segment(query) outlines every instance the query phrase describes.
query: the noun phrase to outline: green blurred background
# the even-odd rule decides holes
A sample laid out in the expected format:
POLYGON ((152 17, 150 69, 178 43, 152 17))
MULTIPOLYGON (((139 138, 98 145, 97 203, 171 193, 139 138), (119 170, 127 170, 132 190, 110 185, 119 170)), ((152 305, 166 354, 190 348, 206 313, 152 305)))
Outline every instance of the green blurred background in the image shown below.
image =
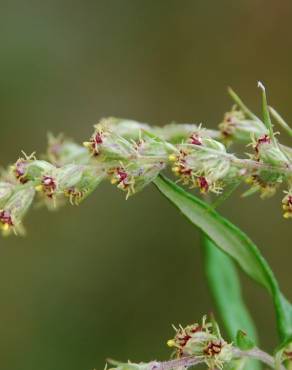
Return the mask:
MULTIPOLYGON (((225 91, 228 85, 233 86, 252 108, 259 112, 260 102, 256 81, 261 80, 266 84, 271 102, 287 118, 292 117, 291 91, 292 79, 292 5, 291 1, 249 0, 222 1, 198 0, 127 0, 67 1, 1 0, 0 23, 0 140, 1 150, 0 165, 4 166, 18 158, 21 150, 42 152, 46 147, 46 132, 63 132, 81 142, 91 134, 92 127, 101 117, 113 115, 161 125, 174 120, 181 122, 202 122, 209 127, 215 127, 232 104, 225 91)), ((104 183, 80 208, 68 207, 54 214, 42 209, 31 212, 26 221, 28 237, 0 239, 0 370, 81 370, 102 369, 107 357, 135 361, 167 358, 170 353, 164 342, 173 334, 170 323, 187 324, 200 319, 202 315, 215 309, 204 278, 198 232, 151 186, 141 193, 125 202, 124 194, 104 183)), ((280 195, 264 203, 256 197, 243 200, 236 194, 221 208, 222 212, 247 232, 259 246, 273 267, 285 293, 292 298, 291 283, 291 224, 281 218, 280 195)), ((269 350, 276 343, 275 322, 270 298, 258 287, 242 276, 246 297, 261 334, 261 345, 269 350)))

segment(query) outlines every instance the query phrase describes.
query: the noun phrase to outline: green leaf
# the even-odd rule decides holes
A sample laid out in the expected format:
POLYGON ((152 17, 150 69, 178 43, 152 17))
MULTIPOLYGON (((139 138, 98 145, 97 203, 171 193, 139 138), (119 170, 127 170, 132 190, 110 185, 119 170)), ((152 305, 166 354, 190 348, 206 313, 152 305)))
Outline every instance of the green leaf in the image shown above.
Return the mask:
POLYGON ((290 136, 292 136, 292 130, 288 124, 282 117, 273 107, 269 106, 268 108, 272 116, 276 121, 289 135, 290 136))
POLYGON ((244 331, 240 330, 237 332, 236 339, 236 343, 238 347, 242 350, 249 350, 255 347, 255 343, 244 331))
POLYGON ((214 244, 210 239, 205 236, 203 240, 207 277, 210 289, 213 295, 224 324, 226 330, 231 340, 235 340, 239 330, 245 331, 254 342, 257 342, 257 335, 255 326, 242 297, 239 278, 233 262, 228 255, 223 252, 218 248, 214 244))
POLYGON ((228 199, 233 192, 238 188, 242 181, 237 179, 230 184, 221 195, 217 196, 217 198, 212 204, 211 202, 211 207, 214 209, 219 207, 224 201, 228 199))
POLYGON ((278 284, 270 267, 256 246, 246 234, 225 218, 219 214, 207 204, 198 198, 185 191, 170 180, 160 175, 154 182, 157 187, 163 195, 173 203, 183 214, 191 222, 204 232, 218 247, 234 259, 246 274, 266 288, 273 298, 276 314, 278 331, 281 338, 283 340, 292 335, 292 306, 283 295, 280 290, 278 284))

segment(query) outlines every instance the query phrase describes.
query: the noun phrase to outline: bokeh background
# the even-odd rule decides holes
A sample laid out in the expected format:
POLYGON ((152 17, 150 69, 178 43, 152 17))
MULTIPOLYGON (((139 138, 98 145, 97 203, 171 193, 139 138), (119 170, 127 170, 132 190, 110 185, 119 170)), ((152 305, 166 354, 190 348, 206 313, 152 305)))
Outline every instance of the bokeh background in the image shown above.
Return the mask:
MULTIPOLYGON (((225 89, 230 84, 257 113, 260 109, 260 98, 256 84, 259 79, 266 84, 271 102, 287 119, 292 118, 291 90, 292 82, 292 1, 250 0, 222 1, 198 0, 55 0, 45 1, 23 0, 1 0, 0 23, 0 148, 0 165, 5 166, 18 158, 21 150, 42 152, 45 148, 47 131, 63 132, 81 142, 91 134, 93 124, 105 116, 120 116, 160 125, 174 120, 178 122, 202 122, 209 127, 215 127, 232 104, 225 89)), ((204 313, 215 310, 204 276, 198 232, 151 186, 141 193, 125 202, 124 194, 107 184, 102 184, 92 197, 78 208, 69 206, 56 213, 50 213, 43 209, 31 212, 25 221, 29 232, 27 238, 0 239, 0 370, 78 370, 103 369, 106 357, 135 361, 167 358, 170 353, 164 342, 173 334, 170 324, 186 324, 199 320, 204 313)), ((244 229, 260 247, 273 268, 285 293, 292 298, 291 279, 291 225, 282 219, 280 204, 281 194, 269 201, 260 201, 257 197, 241 200, 237 193, 222 207, 221 212, 244 229)), ((275 319, 270 299, 263 290, 242 276, 245 295, 260 330, 262 346, 269 350, 276 344, 275 319)))

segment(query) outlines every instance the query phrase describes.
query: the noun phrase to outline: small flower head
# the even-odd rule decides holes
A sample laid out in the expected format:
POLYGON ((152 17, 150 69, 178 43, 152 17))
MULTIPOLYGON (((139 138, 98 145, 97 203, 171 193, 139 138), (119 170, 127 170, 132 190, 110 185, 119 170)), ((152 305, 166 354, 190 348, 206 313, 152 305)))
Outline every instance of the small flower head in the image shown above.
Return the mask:
POLYGON ((0 211, 0 221, 1 227, 3 231, 3 232, 7 232, 8 230, 14 226, 12 219, 11 213, 8 211, 3 209, 1 210, 0 211))
POLYGON ((204 316, 202 324, 196 324, 190 325, 184 328, 180 326, 179 329, 175 329, 176 333, 175 337, 167 342, 168 346, 176 348, 176 354, 178 357, 195 356, 203 358, 207 365, 212 368, 215 366, 221 368, 223 367, 224 363, 230 361, 232 357, 231 349, 231 345, 224 341, 221 335, 217 325, 215 322, 206 322, 206 318, 204 316))
POLYGON ((100 153, 100 149, 101 145, 104 141, 104 132, 102 128, 103 127, 98 127, 97 129, 91 137, 89 141, 88 142, 84 142, 84 146, 88 148, 90 152, 93 156, 98 156, 100 153))
POLYGON ((111 176, 111 183, 116 186, 120 189, 127 192, 127 197, 135 193, 135 186, 134 188, 135 181, 133 176, 122 164, 118 167, 114 168, 109 171, 109 173, 111 176))
POLYGON ((73 205, 79 205, 85 196, 85 191, 83 190, 79 190, 79 189, 75 187, 71 187, 64 190, 64 195, 69 198, 70 203, 73 205))
POLYGON ((255 120, 249 120, 240 108, 239 110, 235 104, 229 112, 225 113, 223 120, 219 125, 219 129, 223 138, 228 141, 237 140, 244 141, 248 141, 252 135, 258 137, 267 133, 267 129, 262 121, 254 119, 255 120))
POLYGON ((55 209, 64 204, 65 197, 67 197, 72 205, 78 205, 93 191, 106 175, 106 172, 97 165, 69 164, 59 168, 55 168, 51 171, 42 175, 39 180, 39 184, 36 186, 36 190, 39 191, 42 196, 42 200, 49 209, 55 209))
POLYGON ((99 184, 105 177, 106 173, 96 166, 92 166, 68 165, 67 168, 59 169, 58 177, 59 189, 69 200, 72 205, 79 205, 99 184))
POLYGON ((13 168, 16 179, 19 180, 20 183, 25 183, 29 180, 25 177, 26 169, 26 168, 28 164, 28 160, 23 158, 19 158, 15 164, 14 168, 13 168))
POLYGON ((265 173, 260 173, 256 174, 253 174, 245 179, 246 183, 252 187, 244 194, 247 195, 252 194, 258 191, 260 192, 260 196, 262 199, 266 199, 272 197, 276 193, 278 186, 279 188, 280 183, 279 179, 276 178, 274 179, 269 176, 265 176, 265 173))
POLYGON ((273 141, 268 134, 265 134, 256 139, 254 137, 251 144, 254 150, 254 155, 252 158, 257 161, 261 161, 268 164, 273 165, 286 166, 288 165, 288 161, 286 156, 283 152, 279 147, 277 143, 275 137, 273 141))
POLYGON ((173 154, 169 156, 169 160, 173 161, 174 163, 172 167, 172 170, 176 176, 178 176, 184 185, 189 185, 193 186, 195 183, 195 174, 192 170, 187 164, 186 160, 189 153, 189 151, 185 148, 181 148, 178 155, 173 154))
POLYGON ((48 159, 54 166, 59 167, 66 165, 70 163, 83 164, 87 164, 90 159, 87 149, 75 143, 71 140, 64 137, 64 135, 53 136, 52 134, 48 134, 48 147, 46 156, 48 159))
POLYGON ((55 195, 57 188, 57 183, 56 178, 50 175, 44 175, 41 177, 40 186, 39 184, 36 188, 37 191, 41 191, 44 194, 49 198, 53 198, 54 194, 55 195))
POLYGON ((207 130, 202 130, 200 125, 184 123, 182 124, 171 123, 162 127, 152 127, 152 132, 154 132, 157 136, 166 141, 170 142, 174 144, 179 144, 186 141, 192 135, 195 133, 200 133, 200 135, 205 136, 207 135, 207 130))
POLYGON ((135 150, 132 142, 124 138, 116 133, 106 122, 102 121, 95 126, 95 131, 88 142, 84 142, 84 146, 87 147, 90 153, 94 157, 98 157, 98 159, 104 162, 127 160, 132 156, 135 155, 135 150))
POLYGON ((184 185, 188 185, 192 188, 195 187, 199 188, 202 193, 206 193, 210 191, 214 193, 220 193, 221 191, 222 179, 229 176, 231 167, 229 161, 224 159, 224 154, 226 154, 225 147, 219 142, 207 137, 204 137, 196 133, 190 136, 186 144, 181 144, 179 147, 179 153, 175 155, 173 154, 168 158, 175 161, 171 170, 177 175, 184 185))
POLYGON ((140 139, 141 135, 141 131, 151 131, 151 127, 147 124, 138 122, 133 120, 126 119, 122 119, 111 117, 107 118, 105 118, 101 120, 99 124, 103 124, 102 125, 107 127, 113 132, 115 132, 115 134, 124 138, 131 141, 132 140, 136 141, 140 139))
POLYGON ((24 152, 24 157, 19 158, 13 166, 11 166, 12 172, 15 177, 20 184, 25 184, 29 181, 35 180, 37 177, 41 176, 43 172, 51 170, 54 166, 48 162, 41 160, 36 160, 34 153, 28 156, 24 152))
POLYGON ((259 155, 260 153, 260 151, 262 151, 264 146, 267 146, 271 144, 271 139, 269 135, 265 134, 264 135, 259 137, 259 138, 255 140, 253 148, 254 148, 256 155, 259 155))
POLYGON ((126 198, 140 191, 151 182, 155 179, 165 166, 165 162, 162 161, 158 162, 152 162, 151 160, 147 160, 147 158, 142 158, 126 165, 121 162, 119 166, 110 169, 108 173, 111 178, 111 183, 116 185, 120 189, 127 192, 126 198))
POLYGON ((17 234, 24 234, 24 229, 22 225, 22 221, 32 202, 35 194, 34 188, 31 186, 25 186, 15 190, 14 194, 11 197, 6 203, 4 207, 0 211, 0 226, 4 235, 9 235, 12 231, 17 234))
POLYGON ((29 181, 29 177, 27 175, 27 169, 29 165, 30 164, 36 160, 34 153, 28 156, 24 153, 24 157, 20 157, 11 168, 13 173, 14 173, 15 178, 21 183, 24 184, 28 181, 29 181))

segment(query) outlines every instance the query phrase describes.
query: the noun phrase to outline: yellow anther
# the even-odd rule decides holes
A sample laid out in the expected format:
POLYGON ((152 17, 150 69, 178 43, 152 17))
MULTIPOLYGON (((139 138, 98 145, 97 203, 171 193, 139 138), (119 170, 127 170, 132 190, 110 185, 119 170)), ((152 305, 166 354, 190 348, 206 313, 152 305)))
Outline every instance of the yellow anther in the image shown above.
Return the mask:
POLYGON ((175 347, 176 345, 175 341, 172 339, 167 341, 167 346, 171 347, 175 347))
POLYGON ((7 223, 3 224, 2 229, 4 231, 8 231, 9 229, 9 225, 10 224, 7 223))
POLYGON ((286 219, 290 219, 288 218, 292 217, 292 213, 290 212, 285 212, 283 215, 283 217, 286 219))
POLYGON ((172 167, 172 171, 175 173, 179 173, 180 168, 176 166, 174 167, 172 167))
POLYGON ((177 157, 173 154, 169 155, 168 159, 170 160, 168 161, 176 161, 177 157))
POLYGON ((91 143, 89 142, 83 142, 83 146, 87 147, 87 148, 91 146, 91 143))
POLYGON ((38 192, 43 190, 43 186, 41 185, 37 185, 36 187, 35 185, 35 190, 38 191, 38 192))
POLYGON ((117 179, 113 177, 111 180, 111 184, 113 184, 113 185, 117 183, 119 181, 117 179))

